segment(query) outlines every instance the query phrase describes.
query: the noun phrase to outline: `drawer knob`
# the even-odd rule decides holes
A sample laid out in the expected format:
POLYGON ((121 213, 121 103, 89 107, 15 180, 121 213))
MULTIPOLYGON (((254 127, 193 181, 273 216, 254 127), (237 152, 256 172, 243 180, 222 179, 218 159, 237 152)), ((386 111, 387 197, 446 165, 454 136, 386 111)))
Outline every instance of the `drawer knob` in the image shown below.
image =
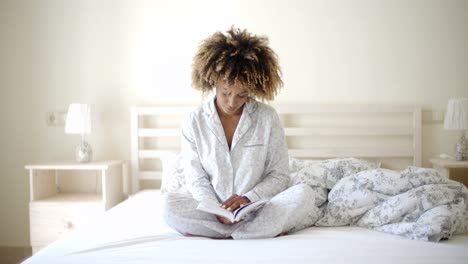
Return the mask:
POLYGON ((67 221, 66 224, 66 228, 68 229, 72 229, 73 227, 73 223, 69 221, 67 221))

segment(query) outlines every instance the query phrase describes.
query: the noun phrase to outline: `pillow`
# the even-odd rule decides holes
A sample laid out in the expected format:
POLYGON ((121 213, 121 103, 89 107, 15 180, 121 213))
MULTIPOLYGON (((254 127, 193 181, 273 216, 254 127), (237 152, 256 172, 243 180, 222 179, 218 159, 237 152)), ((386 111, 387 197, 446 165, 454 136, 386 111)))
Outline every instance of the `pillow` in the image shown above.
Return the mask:
POLYGON ((345 177, 349 176, 362 171, 375 169, 380 167, 380 163, 372 162, 365 160, 351 157, 349 158, 339 158, 323 160, 319 161, 315 160, 299 160, 291 157, 289 161, 291 176, 290 186, 302 183, 312 186, 317 186, 330 189, 340 180, 345 177))
POLYGON ((291 157, 289 157, 289 164, 290 172, 292 173, 296 173, 302 169, 306 167, 315 165, 323 161, 321 160, 315 160, 303 159, 299 159, 291 157))
POLYGON ((162 194, 169 192, 173 192, 180 193, 187 192, 186 185, 186 181, 183 171, 182 158, 182 154, 176 154, 170 155, 161 158, 162 166, 163 172, 162 170, 161 189, 162 194))

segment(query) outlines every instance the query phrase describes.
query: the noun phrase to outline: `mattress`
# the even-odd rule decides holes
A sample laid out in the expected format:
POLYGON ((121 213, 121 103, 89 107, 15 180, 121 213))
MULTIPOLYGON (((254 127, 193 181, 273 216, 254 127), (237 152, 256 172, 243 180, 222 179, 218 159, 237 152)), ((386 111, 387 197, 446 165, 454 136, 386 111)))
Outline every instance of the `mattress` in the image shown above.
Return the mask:
POLYGON ((23 262, 27 264, 38 263, 235 263, 355 263, 363 264, 370 263, 461 263, 468 264, 468 236, 462 234, 440 243, 416 241, 393 235, 358 227, 311 227, 289 235, 266 239, 244 240, 225 240, 196 237, 184 237, 167 226, 162 219, 160 192, 156 190, 148 190, 139 192, 110 210, 98 216, 94 220, 64 239, 55 242, 23 262))

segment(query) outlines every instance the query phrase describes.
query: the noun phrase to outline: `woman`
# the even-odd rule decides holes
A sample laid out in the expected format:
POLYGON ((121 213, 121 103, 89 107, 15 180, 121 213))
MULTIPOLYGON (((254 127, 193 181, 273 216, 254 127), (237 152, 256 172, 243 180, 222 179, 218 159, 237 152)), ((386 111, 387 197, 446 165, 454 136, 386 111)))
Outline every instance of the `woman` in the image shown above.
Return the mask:
POLYGON ((226 34, 217 32, 203 42, 194 58, 192 77, 193 87, 205 93, 215 90, 215 96, 211 98, 203 105, 192 112, 182 127, 182 154, 185 162, 184 167, 190 195, 173 194, 167 193, 165 201, 165 217, 168 224, 182 234, 220 238, 231 237, 235 239, 272 237, 307 226, 307 214, 312 206, 311 200, 312 190, 306 185, 297 185, 285 191, 289 183, 288 153, 283 130, 277 114, 273 108, 254 99, 272 100, 282 86, 277 56, 268 46, 268 38, 255 36, 244 30, 231 28, 226 34), (227 218, 196 210, 198 203, 203 200, 210 200, 231 211, 246 203, 261 199, 271 200, 263 208, 239 222, 230 222, 227 218))

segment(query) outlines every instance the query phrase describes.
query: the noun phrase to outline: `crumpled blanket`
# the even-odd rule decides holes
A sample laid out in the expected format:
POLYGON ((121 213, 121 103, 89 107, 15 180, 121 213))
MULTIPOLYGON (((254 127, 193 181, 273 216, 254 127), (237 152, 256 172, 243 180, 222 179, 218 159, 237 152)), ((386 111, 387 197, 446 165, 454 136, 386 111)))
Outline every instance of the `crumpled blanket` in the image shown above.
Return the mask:
POLYGON ((320 213, 309 216, 310 225, 321 226, 341 226, 350 225, 364 227, 406 237, 411 239, 437 242, 443 239, 448 239, 453 235, 468 230, 468 190, 463 184, 449 179, 441 175, 434 169, 414 167, 409 167, 401 172, 378 168, 377 164, 352 158, 346 158, 312 162, 295 160, 290 160, 290 165, 293 172, 291 180, 291 185, 302 183, 307 184, 316 190, 317 197, 313 200, 320 213))

